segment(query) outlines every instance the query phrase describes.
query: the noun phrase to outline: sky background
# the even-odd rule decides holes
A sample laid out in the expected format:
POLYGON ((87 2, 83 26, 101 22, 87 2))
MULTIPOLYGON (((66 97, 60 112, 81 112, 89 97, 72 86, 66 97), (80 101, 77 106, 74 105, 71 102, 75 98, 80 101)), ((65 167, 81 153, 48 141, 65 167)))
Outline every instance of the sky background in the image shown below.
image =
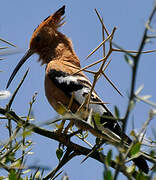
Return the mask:
MULTIPOLYGON (((66 5, 66 11, 65 15, 66 24, 59 30, 72 39, 75 51, 80 59, 82 67, 87 65, 102 57, 102 51, 98 50, 91 58, 85 60, 86 56, 101 42, 101 25, 94 10, 96 8, 102 16, 105 24, 110 33, 115 25, 117 28, 114 38, 116 43, 125 49, 133 50, 137 50, 141 40, 145 24, 154 4, 153 0, 144 1, 140 0, 120 0, 116 1, 112 0, 85 1, 59 0, 33 1, 29 0, 25 1, 15 0, 6 0, 0 2, 0 37, 13 43, 21 50, 21 53, 5 57, 5 60, 0 61, 0 70, 2 70, 0 81, 0 90, 4 90, 7 82, 14 68, 29 47, 29 41, 34 29, 48 16, 64 5, 66 5)), ((33 106, 34 115, 36 119, 35 123, 43 122, 47 120, 55 118, 57 114, 48 103, 44 93, 44 79, 45 67, 39 65, 37 61, 38 55, 33 55, 23 66, 10 86, 9 91, 13 92, 17 86, 27 68, 30 67, 29 73, 12 106, 13 110, 19 115, 25 115, 28 113, 29 103, 35 92, 38 92, 37 100, 33 106)), ((129 89, 131 78, 131 69, 125 61, 122 53, 112 53, 112 60, 106 72, 106 73, 122 93, 124 97, 120 96, 103 77, 98 82, 96 86, 96 90, 104 101, 110 103, 109 108, 113 113, 115 105, 119 107, 121 116, 125 113, 127 106, 129 89)), ((143 84, 145 85, 141 95, 148 94, 152 94, 151 100, 156 102, 156 88, 155 81, 156 53, 149 54, 142 55, 139 65, 136 88, 143 84)), ((71 180, 88 179, 102 179, 103 166, 99 162, 89 159, 83 164, 80 163, 84 157, 82 156, 74 159, 63 168, 64 172, 67 172, 71 180)), ((34 134, 33 139, 35 142, 33 150, 35 153, 32 157, 31 155, 29 164, 44 165, 49 166, 53 168, 57 165, 58 161, 55 156, 55 151, 59 143, 34 134)), ((147 118, 151 107, 143 103, 138 103, 136 108, 132 113, 129 119, 127 130, 128 135, 132 128, 133 120, 135 128, 139 129, 147 118)), ((147 137, 152 136, 151 129, 155 127, 155 118, 148 127, 147 137)), ((154 41, 146 45, 145 50, 156 49, 156 45, 154 41)), ((0 106, 4 106, 7 101, 1 99, 0 106)), ((5 132, 0 131, 0 140, 4 136, 5 132)), ((104 154, 111 147, 107 145, 104 150, 104 154)), ((156 21, 156 17, 153 22, 155 28, 156 21)), ((1 122, 1 126, 5 126, 5 122, 1 122)), ((3 175, 4 172, 0 170, 0 175, 3 175)), ((124 179, 122 175, 120 179, 124 179)), ((62 178, 59 175, 58 179, 62 178)), ((90 75, 91 81, 93 79, 90 75)), ((5 44, 0 44, 1 46, 5 44)))

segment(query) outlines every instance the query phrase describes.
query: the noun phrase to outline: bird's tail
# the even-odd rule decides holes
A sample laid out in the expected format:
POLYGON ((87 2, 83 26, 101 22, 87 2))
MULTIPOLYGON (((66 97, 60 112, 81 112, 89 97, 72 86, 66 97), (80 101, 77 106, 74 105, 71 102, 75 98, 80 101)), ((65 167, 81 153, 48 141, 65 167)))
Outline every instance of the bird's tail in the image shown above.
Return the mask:
MULTIPOLYGON (((112 121, 109 117, 107 120, 106 115, 105 117, 101 117, 101 118, 100 122, 105 125, 103 126, 106 128, 107 128, 116 134, 120 137, 122 137, 124 141, 128 143, 129 145, 133 142, 132 141, 126 134, 122 134, 122 132, 121 128, 117 122, 113 120, 112 121)), ((134 159, 133 160, 133 161, 137 167, 145 173, 148 174, 149 170, 149 169, 148 165, 146 161, 143 157, 144 156, 140 156, 134 159)), ((109 116, 111 115, 112 117, 112 114, 109 114, 109 116)))
POLYGON ((149 169, 148 165, 146 161, 143 157, 144 156, 140 156, 137 158, 133 159, 133 161, 137 167, 145 173, 148 174, 149 170, 149 169))

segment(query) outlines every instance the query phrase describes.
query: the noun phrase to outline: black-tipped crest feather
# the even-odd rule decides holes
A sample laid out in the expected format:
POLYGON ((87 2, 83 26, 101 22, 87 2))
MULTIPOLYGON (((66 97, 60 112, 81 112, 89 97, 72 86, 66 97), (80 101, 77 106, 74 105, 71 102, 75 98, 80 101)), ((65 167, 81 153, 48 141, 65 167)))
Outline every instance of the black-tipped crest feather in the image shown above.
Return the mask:
POLYGON ((55 15, 62 15, 60 16, 64 15, 65 11, 65 5, 60 8, 60 9, 55 12, 55 15))

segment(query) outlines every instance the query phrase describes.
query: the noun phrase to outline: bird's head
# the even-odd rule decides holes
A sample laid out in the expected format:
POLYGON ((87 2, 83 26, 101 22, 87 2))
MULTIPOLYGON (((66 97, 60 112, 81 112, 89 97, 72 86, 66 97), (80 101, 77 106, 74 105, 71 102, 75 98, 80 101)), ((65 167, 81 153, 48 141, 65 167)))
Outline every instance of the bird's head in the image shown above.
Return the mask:
POLYGON ((64 34, 62 34, 57 31, 59 27, 63 25, 65 22, 63 21, 64 17, 61 17, 64 15, 65 11, 65 6, 63 6, 57 11, 53 14, 45 19, 34 31, 30 41, 30 45, 28 50, 19 62, 11 75, 9 80, 7 84, 7 89, 20 68, 29 57, 35 53, 37 53, 39 56, 39 60, 43 61, 40 63, 44 64, 48 63, 53 56, 55 55, 55 51, 54 50, 55 48, 58 44, 61 39, 60 36, 64 34))
POLYGON ((30 41, 30 51, 32 51, 34 53, 38 53, 39 55, 48 49, 48 48, 52 49, 57 45, 55 44, 59 41, 59 37, 60 33, 57 31, 59 27, 61 27, 65 22, 63 21, 64 17, 61 17, 64 15, 65 11, 65 6, 64 6, 61 8, 53 14, 52 15, 47 17, 34 31, 30 41))

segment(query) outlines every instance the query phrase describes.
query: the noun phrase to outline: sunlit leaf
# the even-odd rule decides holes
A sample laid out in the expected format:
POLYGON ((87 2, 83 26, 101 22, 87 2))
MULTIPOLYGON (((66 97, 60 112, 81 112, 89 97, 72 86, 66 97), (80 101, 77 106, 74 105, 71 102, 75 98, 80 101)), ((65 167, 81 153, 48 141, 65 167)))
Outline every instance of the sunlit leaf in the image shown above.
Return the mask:
POLYGON ((130 106, 129 110, 131 111, 134 107, 135 105, 135 103, 132 99, 130 102, 130 106))
POLYGON ((57 112, 62 115, 64 115, 66 111, 66 110, 63 105, 61 105, 57 108, 57 112))
POLYGON ((142 90, 143 90, 144 86, 143 84, 141 85, 140 85, 138 89, 135 91, 135 95, 139 95, 142 90))
POLYGON ((17 180, 17 174, 15 170, 11 170, 8 176, 9 180, 17 180))
POLYGON ((104 172, 104 180, 113 180, 112 172, 109 170, 105 171, 104 172))
POLYGON ((114 108, 115 113, 115 117, 118 118, 120 118, 120 113, 118 108, 117 107, 116 105, 114 108))
POLYGON ((135 131, 133 129, 130 134, 131 136, 135 137, 136 135, 135 131))
POLYGON ((11 167, 15 168, 19 168, 21 165, 21 160, 18 160, 14 162, 11 164, 11 167))
POLYGON ((29 152, 26 154, 30 155, 34 154, 34 152, 29 152))
POLYGON ((37 173, 35 175, 35 179, 38 179, 39 178, 41 173, 39 172, 41 171, 37 171, 37 173))
POLYGON ((30 131, 24 131, 22 135, 23 135, 24 138, 26 138, 26 137, 31 135, 33 133, 30 131))
POLYGON ((104 148, 98 148, 99 153, 100 152, 104 150, 104 148))
POLYGON ((129 173, 133 173, 135 170, 135 165, 134 164, 128 167, 127 168, 127 172, 129 173))
POLYGON ((15 153, 14 152, 10 152, 8 156, 6 156, 5 163, 12 162, 15 160, 15 153))
POLYGON ((131 156, 135 156, 136 154, 140 152, 141 144, 142 143, 138 142, 137 143, 133 145, 130 151, 131 156))
POLYGON ((147 100, 153 96, 149 95, 143 95, 145 96, 141 96, 139 97, 143 100, 147 100))
POLYGON ((132 68, 134 64, 132 59, 130 59, 128 55, 124 55, 124 58, 127 63, 128 63, 132 68))
POLYGON ((9 91, 5 90, 1 90, 0 93, 0 99, 6 99, 10 97, 11 95, 11 93, 9 91))
POLYGON ((28 169, 24 171, 21 173, 25 174, 29 173, 31 170, 32 169, 28 169))
POLYGON ((6 179, 4 176, 0 176, 0 180, 6 179))
POLYGON ((112 155, 112 150, 109 150, 106 157, 106 162, 109 167, 111 165, 112 155))
POLYGON ((100 117, 99 113, 96 113, 94 116, 94 120, 96 124, 97 125, 101 125, 100 121, 101 117, 100 117))

